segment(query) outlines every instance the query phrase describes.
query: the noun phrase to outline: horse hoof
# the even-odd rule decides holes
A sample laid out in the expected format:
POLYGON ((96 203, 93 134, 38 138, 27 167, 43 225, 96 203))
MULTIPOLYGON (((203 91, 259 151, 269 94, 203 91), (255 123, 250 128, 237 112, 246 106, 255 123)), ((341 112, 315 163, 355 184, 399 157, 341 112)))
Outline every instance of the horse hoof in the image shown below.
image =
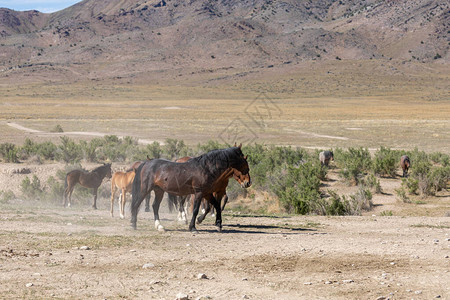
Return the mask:
POLYGON ((136 223, 132 223, 131 225, 134 230, 138 229, 137 228, 136 223))
POLYGON ((165 228, 161 225, 160 224, 157 228, 158 231, 161 232, 165 232, 165 228))
POLYGON ((121 214, 120 217, 122 219, 126 218, 124 216, 124 215, 121 214))
POLYGON ((197 217, 197 224, 201 224, 204 219, 203 219, 199 217, 198 219, 197 217))
POLYGON ((223 232, 222 231, 222 227, 221 226, 217 226, 216 228, 219 233, 223 232))
POLYGON ((96 210, 98 208, 96 206, 92 206, 94 207, 92 208, 96 210))

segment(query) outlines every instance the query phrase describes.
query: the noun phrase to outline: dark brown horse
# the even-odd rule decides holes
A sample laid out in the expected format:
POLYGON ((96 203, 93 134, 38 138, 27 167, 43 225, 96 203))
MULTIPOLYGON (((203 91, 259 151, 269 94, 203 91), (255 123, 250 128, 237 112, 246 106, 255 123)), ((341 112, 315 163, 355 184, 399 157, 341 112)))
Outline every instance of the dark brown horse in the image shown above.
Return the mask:
MULTIPOLYGON (((223 174, 217 181, 217 190, 213 194, 219 203, 219 204, 223 202, 221 206, 221 211, 223 211, 228 200, 228 197, 226 193, 226 189, 228 185, 230 177, 232 177, 242 186, 247 177, 237 170, 233 168, 228 172, 223 174)), ((176 196, 169 193, 169 204, 173 206, 174 204, 178 209, 178 220, 187 222, 186 215, 185 206, 188 196, 176 196)), ((214 210, 213 205, 205 198, 202 199, 203 213, 197 219, 198 225, 204 220, 206 216, 209 212, 214 210)), ((192 158, 188 156, 176 160, 175 162, 181 163, 186 162, 192 158)), ((193 204, 195 196, 192 194, 191 201, 191 213, 193 210, 193 204)))
POLYGON ((400 160, 400 164, 403 171, 403 177, 406 177, 409 169, 411 165, 409 157, 407 155, 403 155, 400 160))
POLYGON ((96 203, 98 187, 100 186, 102 182, 105 177, 110 178, 112 177, 111 172, 111 164, 109 163, 98 167, 91 171, 86 171, 78 169, 71 171, 66 174, 65 182, 64 199, 64 206, 71 206, 71 196, 74 188, 77 183, 84 187, 93 189, 94 200, 93 204, 93 208, 97 209, 96 203))
POLYGON ((198 214, 201 200, 205 197, 212 204, 216 210, 216 220, 215 224, 220 232, 222 228, 222 222, 220 205, 213 193, 217 190, 219 180, 231 172, 233 168, 239 171, 246 178, 242 183, 242 187, 248 188, 251 184, 248 163, 241 150, 241 146, 224 149, 214 150, 200 156, 191 159, 184 163, 178 163, 161 159, 156 159, 143 163, 138 169, 133 184, 133 198, 131 208, 131 221, 133 228, 136 228, 138 210, 145 196, 154 190, 155 195, 155 199, 153 203, 153 209, 155 221, 155 227, 159 230, 164 230, 164 228, 160 223, 158 211, 164 192, 170 193, 179 196, 194 194, 195 196, 193 214, 189 227, 189 231, 196 231, 195 224, 195 220, 198 214))

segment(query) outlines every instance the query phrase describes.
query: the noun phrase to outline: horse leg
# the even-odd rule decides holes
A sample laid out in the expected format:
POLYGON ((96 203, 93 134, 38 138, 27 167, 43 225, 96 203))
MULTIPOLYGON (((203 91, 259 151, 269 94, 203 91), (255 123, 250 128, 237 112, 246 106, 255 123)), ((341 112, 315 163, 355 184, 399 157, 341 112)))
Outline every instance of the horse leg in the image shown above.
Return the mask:
POLYGON ((96 200, 97 202, 97 194, 98 188, 94 188, 93 193, 94 197, 93 206, 91 206, 95 209, 97 209, 96 200))
POLYGON ((116 191, 115 184, 112 183, 111 186, 111 204, 110 213, 111 217, 113 217, 113 213, 114 201, 115 193, 116 191))
POLYGON ((155 194, 155 198, 153 203, 152 206, 154 214, 155 226, 155 228, 159 231, 164 232, 165 230, 163 226, 161 225, 159 217, 159 207, 163 197, 164 193, 164 191, 158 188, 154 190, 155 194))
POLYGON ((188 196, 183 196, 179 198, 179 211, 181 214, 181 221, 184 221, 186 225, 187 223, 187 215, 185 210, 185 206, 186 200, 188 196))
POLYGON ((202 193, 200 192, 198 193, 196 193, 195 196, 193 205, 193 209, 191 221, 189 225, 189 231, 193 232, 197 232, 196 228, 195 227, 195 221, 199 211, 202 198, 202 193))
MULTIPOLYGON (((131 222, 133 229, 136 229, 137 227, 136 222, 137 224, 137 216, 139 208, 139 207, 144 199, 147 195, 144 194, 143 196, 137 199, 137 201, 133 201, 135 200, 133 199, 131 207, 131 222)), ((151 189, 148 193, 150 194, 151 193, 151 189)), ((135 197, 134 194, 133 197, 135 197)))
MULTIPOLYGON (((202 209, 202 213, 197 219, 197 223, 200 224, 203 222, 206 216, 210 211, 211 210, 211 206, 208 201, 206 204, 206 208, 204 209, 202 209)), ((204 206, 204 202, 202 199, 202 203, 204 206)))
POLYGON ((222 196, 220 195, 216 198, 212 193, 209 198, 209 202, 213 205, 216 211, 216 220, 215 224, 219 233, 220 232, 222 231, 222 221, 220 205, 220 200, 222 196))
POLYGON ((68 205, 66 206, 70 207, 71 205, 71 198, 74 188, 74 186, 73 186, 69 188, 68 199, 68 205))
POLYGON ((120 218, 123 219, 125 218, 124 212, 125 208, 126 200, 125 195, 126 197, 126 189, 124 188, 122 188, 122 196, 120 200, 120 218))
POLYGON ((223 199, 223 202, 221 210, 223 211, 228 201, 228 197, 226 193, 222 199, 223 199))
POLYGON ((145 212, 150 212, 150 194, 148 194, 145 199, 145 212))

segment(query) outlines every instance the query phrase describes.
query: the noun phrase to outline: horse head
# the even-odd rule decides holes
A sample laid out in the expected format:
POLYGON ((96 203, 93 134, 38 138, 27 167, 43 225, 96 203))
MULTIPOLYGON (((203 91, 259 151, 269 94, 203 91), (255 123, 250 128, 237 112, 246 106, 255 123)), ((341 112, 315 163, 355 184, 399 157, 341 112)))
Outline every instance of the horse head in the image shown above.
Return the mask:
POLYGON ((112 163, 105 163, 104 166, 106 169, 105 177, 110 178, 112 177, 111 164, 112 163))
POLYGON ((231 165, 233 169, 233 176, 238 183, 240 183, 241 187, 246 188, 250 187, 252 183, 251 182, 251 178, 249 172, 249 166, 247 160, 248 156, 244 156, 241 149, 242 145, 242 144, 237 147, 234 147, 237 157, 238 158, 233 160, 231 165))

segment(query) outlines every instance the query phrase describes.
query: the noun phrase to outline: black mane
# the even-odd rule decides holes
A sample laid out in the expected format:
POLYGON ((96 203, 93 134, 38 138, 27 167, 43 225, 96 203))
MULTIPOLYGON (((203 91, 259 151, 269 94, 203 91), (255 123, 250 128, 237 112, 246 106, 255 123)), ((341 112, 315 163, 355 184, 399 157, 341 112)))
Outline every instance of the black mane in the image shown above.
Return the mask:
POLYGON ((111 164, 106 164, 102 165, 98 167, 97 167, 90 172, 97 172, 103 170, 105 168, 107 168, 111 166, 111 164))
POLYGON ((191 160, 195 160, 202 168, 207 170, 212 173, 217 170, 231 167, 234 162, 240 159, 240 154, 242 153, 239 148, 235 147, 230 148, 214 150, 207 153, 194 158, 191 160))

